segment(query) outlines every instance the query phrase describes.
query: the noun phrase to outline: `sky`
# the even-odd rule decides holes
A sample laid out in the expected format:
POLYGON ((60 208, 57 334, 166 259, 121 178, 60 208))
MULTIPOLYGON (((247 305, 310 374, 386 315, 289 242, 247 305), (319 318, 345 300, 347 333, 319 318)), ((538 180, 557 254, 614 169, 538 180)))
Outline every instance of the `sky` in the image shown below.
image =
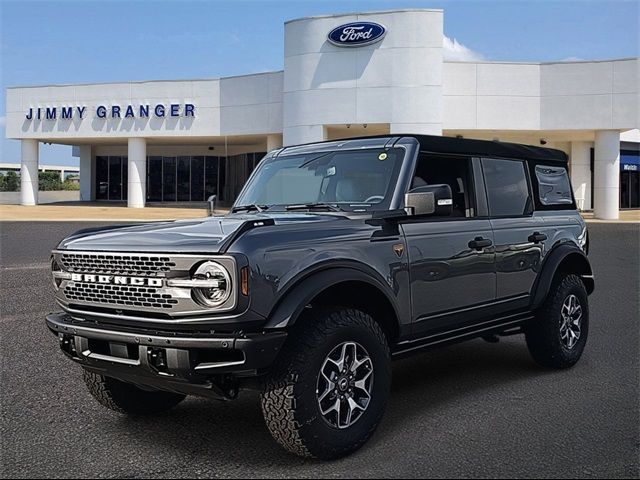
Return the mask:
MULTIPOLYGON (((2 95, 0 99, 0 162, 20 162, 20 141, 5 139, 5 87, 26 85, 168 79, 213 78, 283 69, 284 21, 311 15, 416 7, 444 9, 445 59, 503 61, 552 61, 585 60, 636 57, 639 53, 640 0, 572 1, 517 0, 505 1, 411 1, 407 0, 313 1, 237 0, 233 1, 151 0, 126 1, 112 0, 56 1, 0 0, 0 58, 2 95)), ((41 164, 77 165, 78 160, 71 156, 71 147, 40 145, 41 164)))

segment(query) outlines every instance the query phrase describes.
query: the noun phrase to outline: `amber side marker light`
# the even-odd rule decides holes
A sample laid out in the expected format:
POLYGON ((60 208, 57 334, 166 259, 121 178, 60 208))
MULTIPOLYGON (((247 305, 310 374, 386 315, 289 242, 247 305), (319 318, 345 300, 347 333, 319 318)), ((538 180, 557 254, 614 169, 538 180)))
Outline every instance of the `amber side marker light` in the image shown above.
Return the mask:
POLYGON ((242 267, 240 274, 241 272, 240 278, 241 276, 241 291, 242 295, 247 296, 249 295, 249 267, 242 267))

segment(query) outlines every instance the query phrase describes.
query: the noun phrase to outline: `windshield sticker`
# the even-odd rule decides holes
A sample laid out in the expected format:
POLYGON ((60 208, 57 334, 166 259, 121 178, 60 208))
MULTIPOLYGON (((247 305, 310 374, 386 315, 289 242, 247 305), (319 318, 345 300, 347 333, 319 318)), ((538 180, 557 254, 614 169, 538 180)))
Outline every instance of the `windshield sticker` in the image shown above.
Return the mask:
POLYGON ((378 157, 379 160, 382 161, 386 160, 388 157, 387 153, 380 153, 378 157))

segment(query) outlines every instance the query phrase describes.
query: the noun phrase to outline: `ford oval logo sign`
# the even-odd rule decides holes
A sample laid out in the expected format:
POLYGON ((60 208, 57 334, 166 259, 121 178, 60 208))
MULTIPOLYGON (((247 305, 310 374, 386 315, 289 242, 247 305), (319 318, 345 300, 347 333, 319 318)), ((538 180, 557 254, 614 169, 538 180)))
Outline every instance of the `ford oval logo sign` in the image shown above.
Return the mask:
POLYGON ((328 41, 337 46, 344 47, 358 47, 372 44, 381 40, 386 33, 386 28, 381 24, 370 22, 355 22, 335 27, 328 35, 328 41))

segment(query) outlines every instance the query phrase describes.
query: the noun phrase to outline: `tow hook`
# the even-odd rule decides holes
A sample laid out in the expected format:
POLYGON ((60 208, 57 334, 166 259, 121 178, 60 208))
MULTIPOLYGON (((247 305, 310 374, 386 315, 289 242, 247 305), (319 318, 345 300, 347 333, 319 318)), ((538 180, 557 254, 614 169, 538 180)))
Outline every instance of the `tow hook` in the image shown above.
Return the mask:
POLYGON ((239 389, 237 380, 232 377, 226 376, 214 379, 212 383, 213 390, 222 397, 222 399, 230 401, 236 399, 239 393, 239 389))
POLYGON ((60 333, 59 336, 58 334, 61 349, 67 354, 72 357, 78 358, 79 356, 76 350, 75 344, 75 340, 73 336, 60 333))
POLYGON ((157 372, 161 374, 168 374, 167 360, 166 355, 166 350, 159 348, 148 348, 147 353, 148 360, 149 366, 157 372))

